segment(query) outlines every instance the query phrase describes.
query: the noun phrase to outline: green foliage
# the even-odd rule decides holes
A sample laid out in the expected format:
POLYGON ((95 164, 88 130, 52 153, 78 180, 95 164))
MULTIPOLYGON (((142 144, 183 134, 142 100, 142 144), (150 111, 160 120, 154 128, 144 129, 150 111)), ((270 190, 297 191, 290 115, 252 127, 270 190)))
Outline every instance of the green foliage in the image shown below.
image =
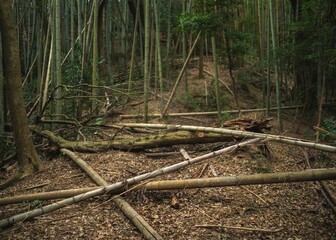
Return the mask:
POLYGON ((96 118, 95 123, 95 125, 102 125, 106 124, 106 119, 104 118, 96 118))
POLYGON ((328 117, 323 120, 323 129, 324 129, 330 133, 321 133, 323 140, 331 143, 336 144, 336 139, 331 136, 336 136, 336 121, 335 117, 328 117))
MULTIPOLYGON (((210 86, 209 84, 208 92, 208 96, 198 94, 189 92, 185 94, 178 98, 177 99, 178 104, 183 106, 187 108, 188 111, 215 111, 217 108, 215 89, 214 85, 214 81, 213 80, 210 86)), ((224 106, 227 101, 228 97, 226 92, 222 89, 220 89, 219 94, 219 100, 221 104, 222 108, 224 106)), ((227 120, 231 116, 229 114, 225 113, 224 112, 223 116, 223 120, 227 120)))
POLYGON ((223 122, 229 120, 231 118, 231 114, 228 112, 222 112, 221 114, 220 121, 223 122))
POLYGON ((271 173, 272 171, 272 166, 271 161, 268 160, 263 154, 259 153, 260 154, 256 154, 252 157, 256 160, 253 164, 252 169, 258 173, 271 173))
POLYGON ((28 201, 23 202, 23 205, 26 206, 31 209, 43 207, 42 206, 43 201, 41 200, 36 199, 38 200, 28 201))
POLYGON ((182 31, 201 32, 199 31, 206 32, 214 32, 219 29, 222 25, 223 21, 221 21, 222 16, 212 13, 207 13, 209 14, 201 13, 185 13, 181 15, 180 20, 180 24, 179 26, 182 31))

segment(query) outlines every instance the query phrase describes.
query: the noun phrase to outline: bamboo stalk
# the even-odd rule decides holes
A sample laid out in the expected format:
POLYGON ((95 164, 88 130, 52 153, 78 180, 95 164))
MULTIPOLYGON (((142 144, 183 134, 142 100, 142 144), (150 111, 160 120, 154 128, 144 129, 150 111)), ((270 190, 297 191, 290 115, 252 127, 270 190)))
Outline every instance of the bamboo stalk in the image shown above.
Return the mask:
POLYGON ((224 225, 195 225, 195 227, 202 228, 223 228, 239 230, 249 231, 253 231, 269 233, 275 233, 280 231, 284 229, 282 228, 274 229, 261 229, 257 228, 243 227, 232 226, 224 225))
POLYGON ((172 180, 166 180, 151 182, 141 186, 138 188, 144 188, 148 190, 161 190, 184 189, 194 188, 213 187, 236 186, 248 185, 281 183, 298 182, 308 181, 323 180, 336 180, 336 168, 333 169, 320 169, 310 170, 295 172, 289 172, 273 173, 263 174, 243 175, 224 177, 204 178, 200 179, 172 180))
POLYGON ((17 196, 0 198, 0 205, 13 204, 20 203, 25 201, 44 200, 49 200, 56 199, 73 197, 73 196, 91 191, 99 188, 101 187, 85 187, 87 188, 72 189, 64 190, 60 190, 48 192, 44 192, 31 194, 19 195, 17 196))
POLYGON ((336 152, 336 147, 324 144, 313 142, 306 140, 278 135, 267 134, 251 132, 238 130, 234 130, 222 128, 203 127, 199 126, 180 125, 158 124, 131 123, 125 123, 121 126, 130 127, 136 127, 153 128, 160 129, 181 130, 194 131, 209 132, 226 134, 230 135, 251 138, 259 138, 265 140, 274 141, 282 143, 287 144, 304 147, 318 150, 330 152, 336 152))
POLYGON ((167 114, 168 109, 175 95, 177 87, 178 86, 181 79, 182 79, 183 73, 184 73, 190 59, 193 51, 197 43, 201 33, 200 31, 197 36, 191 49, 190 50, 188 55, 180 72, 174 86, 172 90, 169 98, 168 101, 165 106, 162 112, 162 116, 166 116, 167 114))
MULTIPOLYGON (((164 116, 168 117, 172 117, 191 116, 207 116, 216 115, 219 113, 216 111, 212 111, 208 112, 197 112, 177 113, 168 113, 164 116)), ((126 114, 118 116, 122 119, 140 118, 144 118, 142 114, 138 115, 134 114, 127 115, 126 114)), ((243 109, 242 108, 241 113, 260 112, 266 111, 266 108, 259 108, 257 109, 243 109)), ((286 106, 282 107, 282 110, 286 110, 295 109, 303 107, 303 106, 299 105, 301 106, 286 106)), ((232 114, 239 113, 239 111, 237 110, 229 110, 227 111, 221 111, 221 114, 225 114, 228 113, 232 114)), ((151 118, 161 117, 161 114, 149 114, 148 117, 151 118)), ((274 108, 270 108, 270 110, 275 111, 277 110, 277 107, 272 107, 274 108)))
MULTIPOLYGON (((177 189, 184 189, 203 188, 218 187, 241 186, 263 184, 272 184, 310 181, 323 180, 336 180, 336 168, 332 169, 314 169, 302 171, 292 172, 269 173, 265 174, 241 175, 236 176, 222 177, 203 178, 179 180, 166 180, 149 182, 135 187, 136 190, 144 189, 151 190, 164 190, 162 191, 177 189)), ((64 190, 31 194, 2 198, 0 200, 0 205, 19 203, 24 201, 41 200, 46 200, 70 197, 86 192, 98 189, 100 187, 92 187, 90 188, 85 188, 64 190)), ((117 193, 120 191, 113 191, 113 193, 117 193)))
POLYGON ((198 163, 206 159, 211 158, 217 156, 226 152, 231 152, 240 147, 260 141, 259 139, 254 139, 246 141, 218 150, 214 152, 209 153, 198 157, 159 169, 127 179, 128 180, 118 182, 98 189, 93 190, 89 192, 77 195, 70 198, 65 199, 40 208, 16 215, 6 219, 0 220, 0 229, 6 226, 14 223, 32 218, 46 213, 51 212, 69 205, 75 203, 97 196, 99 196, 114 190, 123 188, 141 181, 159 176, 176 171, 189 165, 198 163))
MULTIPOLYGON (((140 214, 136 212, 134 208, 120 196, 116 196, 111 199, 122 211, 132 222, 137 228, 146 238, 150 240, 154 240, 158 239, 163 240, 163 239, 157 232, 154 228, 149 225, 146 221, 140 214)), ((108 186, 108 182, 106 181, 93 169, 83 160, 79 157, 73 152, 65 148, 59 150, 65 154, 78 164, 91 178, 97 184, 103 186, 108 186)))

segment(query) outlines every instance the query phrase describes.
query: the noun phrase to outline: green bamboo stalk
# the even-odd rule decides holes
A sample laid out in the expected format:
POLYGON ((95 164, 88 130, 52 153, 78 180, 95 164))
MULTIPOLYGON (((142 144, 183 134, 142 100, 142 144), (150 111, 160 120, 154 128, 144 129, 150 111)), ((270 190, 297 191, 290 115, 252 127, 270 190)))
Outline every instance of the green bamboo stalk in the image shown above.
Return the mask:
POLYGON ((150 12, 149 14, 150 8, 150 4, 149 0, 145 0, 145 41, 144 68, 144 122, 148 122, 148 98, 149 78, 149 60, 150 42, 150 21, 149 23, 150 17, 150 12))
MULTIPOLYGON (((54 0, 55 8, 55 37, 54 39, 56 43, 55 48, 56 68, 55 70, 56 74, 56 85, 58 86, 62 85, 63 82, 62 77, 62 70, 61 66, 62 56, 61 42, 62 38, 61 31, 61 19, 60 15, 61 10, 60 1, 56 0, 54 0)), ((62 100, 60 100, 60 99, 62 95, 62 88, 58 88, 56 92, 56 98, 58 99, 56 102, 56 114, 61 114, 62 112, 62 100)))
POLYGON ((157 58, 158 68, 159 82, 160 92, 161 102, 162 104, 163 96, 163 82, 162 63, 161 53, 160 34, 160 24, 159 11, 160 7, 159 6, 159 1, 153 1, 154 5, 155 24, 156 28, 156 44, 157 58))
POLYGON ((272 49, 275 74, 276 86, 276 97, 278 110, 277 111, 278 128, 281 132, 283 128, 282 123, 281 103, 281 87, 278 67, 279 69, 278 62, 276 52, 276 47, 275 32, 276 30, 274 26, 273 9, 272 0, 269 0, 270 22, 271 33, 272 43, 272 49))
MULTIPOLYGON (((98 62, 98 24, 99 4, 99 0, 94 0, 94 4, 93 9, 94 9, 93 30, 93 35, 92 54, 92 85, 94 86, 98 86, 99 84, 98 62)), ((94 87, 92 89, 92 110, 93 112, 96 108, 97 104, 96 97, 98 94, 98 88, 94 87)))

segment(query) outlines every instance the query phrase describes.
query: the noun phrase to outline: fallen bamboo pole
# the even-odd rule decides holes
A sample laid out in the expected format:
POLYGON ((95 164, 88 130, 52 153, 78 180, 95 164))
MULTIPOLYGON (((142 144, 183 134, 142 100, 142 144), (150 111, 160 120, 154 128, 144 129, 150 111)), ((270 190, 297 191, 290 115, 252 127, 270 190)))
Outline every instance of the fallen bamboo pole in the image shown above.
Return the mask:
POLYGON ((235 130, 222 128, 204 127, 198 126, 180 125, 158 124, 136 123, 124 123, 120 126, 130 127, 151 128, 161 129, 193 131, 206 132, 220 133, 235 136, 250 138, 259 138, 264 140, 280 142, 281 143, 299 146, 318 150, 330 152, 336 152, 336 147, 334 146, 312 142, 305 140, 278 135, 266 134, 239 130, 235 130))
MULTIPOLYGON (((219 187, 238 186, 249 185, 264 184, 287 183, 323 180, 336 180, 336 168, 331 169, 315 169, 293 172, 269 173, 265 174, 243 175, 224 177, 202 178, 198 179, 176 180, 156 181, 150 182, 136 187, 133 189, 162 190, 185 189, 200 188, 219 187)), ((80 192, 91 191, 98 187, 94 187, 92 188, 87 188, 64 190, 52 192, 40 193, 9 197, 0 199, 0 204, 12 204, 27 201, 38 200, 44 200, 68 197, 76 195, 80 192)))
POLYGON ((144 180, 156 177, 168 173, 175 171, 190 165, 198 163, 206 159, 214 157, 227 152, 231 152, 240 147, 255 143, 260 141, 260 139, 250 139, 252 140, 245 141, 204 155, 185 161, 175 164, 159 169, 155 170, 151 172, 139 175, 126 180, 115 183, 108 186, 97 189, 84 193, 47 205, 40 208, 16 215, 6 219, 0 220, 0 229, 6 226, 17 222, 22 221, 51 212, 69 205, 75 203, 97 196, 99 196, 109 192, 117 189, 121 189, 144 180))
POLYGON ((297 172, 291 172, 271 173, 265 174, 243 175, 224 177, 205 178, 199 179, 173 180, 160 181, 150 182, 143 185, 138 188, 140 189, 144 188, 148 190, 162 190, 185 189, 195 188, 214 187, 237 186, 247 185, 266 184, 284 183, 297 182, 309 181, 324 180, 336 180, 336 168, 332 169, 321 169, 309 170, 297 172))
MULTIPOLYGON (((172 117, 191 116, 209 116, 216 115, 219 113, 216 111, 212 111, 208 112, 196 112, 176 113, 168 113, 164 116, 168 117, 172 117)), ((137 114, 132 114, 128 115, 124 114, 125 115, 120 115, 118 116, 122 119, 142 118, 144 118, 142 114, 135 115, 137 114)), ((266 108, 260 108, 256 109, 243 109, 242 108, 241 113, 262 112, 266 111, 266 108)), ((285 106, 280 109, 284 110, 289 110, 298 108, 302 108, 303 106, 299 105, 301 106, 285 106)), ((222 111, 221 114, 225 114, 229 113, 230 114, 235 114, 240 112, 237 110, 228 110, 226 111, 222 111)), ((149 114, 148 117, 154 118, 163 116, 160 114, 149 114)), ((277 110, 277 107, 273 107, 269 110, 273 111, 277 110)))
MULTIPOLYGON (((120 196, 116 196, 111 199, 119 208, 131 221, 137 228, 145 237, 146 239, 153 240, 163 240, 163 239, 156 230, 147 223, 145 219, 138 213, 135 210, 131 205, 120 196)), ((83 160, 73 152, 67 149, 62 148, 60 151, 65 154, 84 170, 97 185, 108 186, 108 182, 103 179, 96 171, 83 160)))
POLYGON ((195 227, 200 228, 222 228, 238 230, 249 231, 259 232, 270 233, 275 233, 280 231, 284 229, 283 228, 271 229, 262 229, 258 228, 244 227, 231 226, 225 225, 217 225, 209 224, 211 225, 205 224, 207 225, 195 225, 195 227))

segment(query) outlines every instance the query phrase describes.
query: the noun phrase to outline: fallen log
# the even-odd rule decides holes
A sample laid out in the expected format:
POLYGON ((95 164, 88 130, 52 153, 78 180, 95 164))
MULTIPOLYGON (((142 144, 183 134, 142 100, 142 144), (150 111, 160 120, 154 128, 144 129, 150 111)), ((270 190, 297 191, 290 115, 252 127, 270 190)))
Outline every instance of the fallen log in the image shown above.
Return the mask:
MULTIPOLYGON (((149 190, 163 190, 186 189, 200 188, 219 187, 238 186, 264 184, 276 184, 311 181, 330 180, 336 180, 336 168, 331 169, 314 169, 302 171, 292 172, 269 173, 265 174, 241 175, 236 176, 222 177, 203 178, 180 180, 166 180, 150 182, 134 187, 134 190, 146 189, 149 190)), ((63 190, 52 192, 39 193, 3 198, 0 199, 0 204, 10 204, 19 203, 24 201, 41 200, 46 200, 69 197, 77 195, 79 193, 83 193, 97 189, 97 187, 93 187, 91 188, 86 188, 63 190)), ((120 191, 114 191, 111 193, 120 193, 120 191)))
POLYGON ((324 144, 313 142, 306 140, 278 135, 267 134, 251 132, 246 131, 236 130, 221 128, 203 127, 199 126, 179 125, 159 124, 136 123, 124 123, 120 126, 131 127, 145 128, 166 129, 178 131, 184 130, 189 131, 194 131, 211 133, 220 133, 229 135, 234 136, 252 138, 258 138, 270 141, 274 141, 286 144, 294 145, 313 149, 330 152, 336 152, 336 147, 324 144))
POLYGON ((10 225, 19 221, 27 220, 34 217, 51 212, 69 205, 94 197, 102 195, 117 189, 121 189, 144 180, 152 178, 175 171, 190 165, 198 163, 206 159, 211 158, 217 156, 226 152, 231 152, 235 150, 240 147, 247 145, 256 143, 260 141, 260 139, 251 139, 222 149, 185 161, 150 172, 133 177, 124 181, 122 181, 97 189, 62 200, 40 208, 16 215, 14 216, 0 221, 0 228, 10 225))
POLYGON ((115 138, 109 141, 70 141, 56 135, 52 132, 48 130, 41 130, 35 127, 30 127, 34 132, 42 136, 47 138, 61 148, 70 149, 81 152, 99 152, 114 149, 129 151, 137 151, 146 149, 153 148, 183 144, 210 143, 222 141, 229 141, 233 140, 233 136, 226 135, 219 133, 206 133, 198 134, 197 132, 183 131, 172 132, 157 134, 150 135, 150 136, 134 138, 115 138))

